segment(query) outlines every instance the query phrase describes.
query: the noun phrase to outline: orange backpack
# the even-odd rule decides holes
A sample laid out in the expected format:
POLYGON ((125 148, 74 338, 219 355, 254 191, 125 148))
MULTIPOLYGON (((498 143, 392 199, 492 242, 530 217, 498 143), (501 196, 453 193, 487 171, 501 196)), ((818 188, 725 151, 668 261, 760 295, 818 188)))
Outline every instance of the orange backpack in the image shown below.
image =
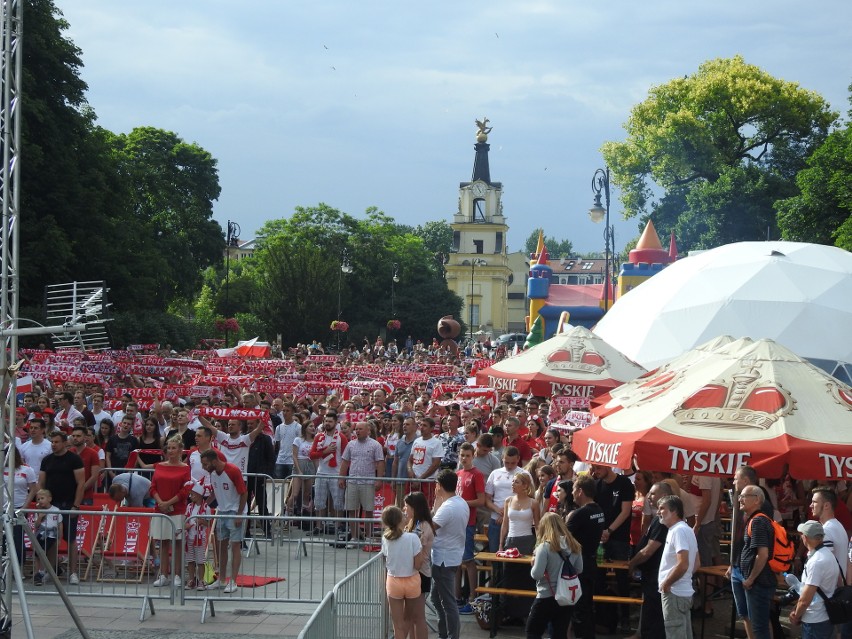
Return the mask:
POLYGON ((747 526, 747 533, 750 538, 752 535, 752 522, 754 518, 758 516, 765 517, 770 523, 772 527, 774 540, 773 546, 767 563, 772 571, 776 573, 788 572, 791 566, 795 551, 792 541, 789 540, 786 529, 779 523, 775 521, 762 512, 758 512, 755 516, 750 519, 747 526))

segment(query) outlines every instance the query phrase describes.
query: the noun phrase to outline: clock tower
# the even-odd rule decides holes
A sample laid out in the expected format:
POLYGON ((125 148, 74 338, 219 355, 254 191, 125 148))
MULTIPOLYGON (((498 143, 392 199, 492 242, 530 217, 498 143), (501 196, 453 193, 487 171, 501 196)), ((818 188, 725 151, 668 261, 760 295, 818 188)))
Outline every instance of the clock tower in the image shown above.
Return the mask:
POLYGON ((476 120, 477 128, 473 170, 470 182, 460 182, 458 209, 451 224, 453 232, 453 246, 446 268, 446 275, 449 288, 459 295, 464 302, 461 320, 468 326, 467 338, 479 331, 492 333, 494 337, 508 331, 508 288, 511 276, 506 245, 508 228, 502 206, 502 183, 491 181, 488 152, 491 146, 486 142, 492 129, 487 118, 476 120))

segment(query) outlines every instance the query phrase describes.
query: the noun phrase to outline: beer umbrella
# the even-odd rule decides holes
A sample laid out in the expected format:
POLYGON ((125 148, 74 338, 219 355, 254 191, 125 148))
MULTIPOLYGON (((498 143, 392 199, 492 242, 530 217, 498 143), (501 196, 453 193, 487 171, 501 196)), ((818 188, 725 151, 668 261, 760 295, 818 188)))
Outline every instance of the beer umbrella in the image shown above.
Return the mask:
POLYGON ((741 464, 753 465, 762 476, 779 477, 786 466, 794 477, 805 479, 852 479, 852 389, 774 341, 765 339, 752 342, 737 342, 717 350, 691 366, 680 368, 656 385, 637 388, 621 409, 602 417, 574 435, 574 450, 586 462, 628 468, 635 457, 640 468, 703 475, 731 476, 741 464))
POLYGON ((635 378, 646 371, 589 330, 581 326, 575 326, 564 332, 556 335, 514 357, 508 358, 477 372, 476 383, 504 391, 548 397, 555 395, 565 395, 592 398, 635 378))

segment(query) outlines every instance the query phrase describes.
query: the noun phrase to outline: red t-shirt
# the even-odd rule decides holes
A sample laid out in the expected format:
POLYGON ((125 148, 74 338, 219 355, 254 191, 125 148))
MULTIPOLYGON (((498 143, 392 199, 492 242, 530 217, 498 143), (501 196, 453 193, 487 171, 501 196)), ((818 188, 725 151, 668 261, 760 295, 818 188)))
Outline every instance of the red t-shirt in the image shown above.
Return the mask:
MULTIPOLYGON (((457 473, 458 479, 456 490, 457 495, 468 501, 477 499, 478 495, 485 493, 485 479, 483 474, 476 467, 472 467, 471 470, 458 469, 457 473)), ((476 524, 477 508, 470 508, 470 515, 468 525, 476 524)))
POLYGON ((521 466, 524 465, 532 459, 533 451, 524 439, 519 434, 513 441, 509 441, 508 437, 504 437, 503 444, 504 448, 509 446, 513 446, 519 449, 521 466))
POLYGON ((174 466, 162 462, 155 465, 150 492, 153 497, 156 492, 162 501, 167 501, 178 495, 178 500, 173 506, 172 514, 181 514, 185 512, 188 493, 187 483, 191 480, 190 467, 186 464, 174 466))
MULTIPOLYGON (((82 459, 84 466, 85 478, 86 482, 92 476, 93 468, 99 468, 100 464, 100 460, 96 450, 87 446, 79 453, 76 448, 71 448, 72 452, 74 452, 82 459)), ((91 484, 84 492, 83 499, 93 499, 94 493, 94 484, 91 484)))

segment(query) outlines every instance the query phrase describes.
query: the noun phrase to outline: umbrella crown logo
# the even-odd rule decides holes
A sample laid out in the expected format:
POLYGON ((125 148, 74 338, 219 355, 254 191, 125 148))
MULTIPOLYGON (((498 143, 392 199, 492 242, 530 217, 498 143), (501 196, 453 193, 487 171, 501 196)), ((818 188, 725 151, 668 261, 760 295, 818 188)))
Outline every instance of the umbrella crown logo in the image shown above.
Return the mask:
POLYGON ((679 423, 712 427, 737 428, 755 428, 767 431, 779 418, 791 414, 795 409, 796 400, 792 397, 791 393, 775 381, 764 378, 758 362, 742 360, 741 369, 732 376, 730 380, 718 380, 706 385, 687 398, 672 414, 679 423))
POLYGON ((572 339, 561 348, 551 352, 545 357, 545 365, 548 369, 556 371, 569 371, 596 374, 601 374, 609 364, 604 356, 588 347, 582 340, 576 340, 572 339))
POLYGON ((837 383, 829 383, 828 388, 829 392, 836 402, 847 410, 852 411, 852 391, 845 388, 841 388, 837 383))

